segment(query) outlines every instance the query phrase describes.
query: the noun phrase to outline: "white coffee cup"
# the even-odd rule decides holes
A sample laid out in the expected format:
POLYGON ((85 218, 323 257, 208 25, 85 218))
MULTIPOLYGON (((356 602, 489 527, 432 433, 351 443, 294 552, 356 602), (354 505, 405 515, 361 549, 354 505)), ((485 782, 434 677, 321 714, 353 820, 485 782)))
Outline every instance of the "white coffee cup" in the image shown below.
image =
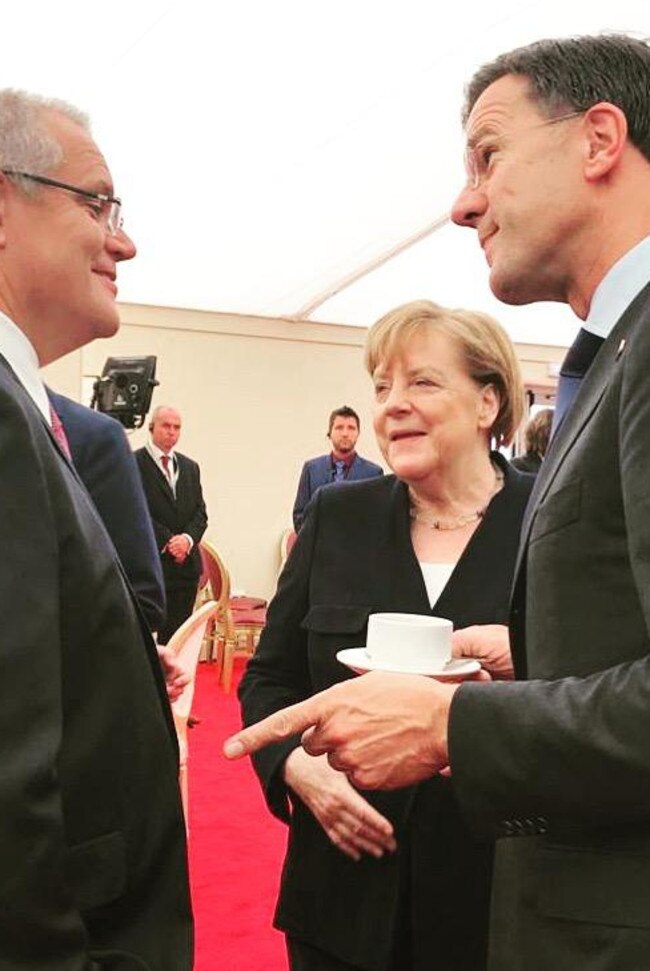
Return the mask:
POLYGON ((370 660, 379 667, 400 671, 424 671, 441 668, 451 659, 451 638, 453 625, 450 620, 434 616, 402 613, 378 613, 369 615, 367 633, 366 652, 370 660))

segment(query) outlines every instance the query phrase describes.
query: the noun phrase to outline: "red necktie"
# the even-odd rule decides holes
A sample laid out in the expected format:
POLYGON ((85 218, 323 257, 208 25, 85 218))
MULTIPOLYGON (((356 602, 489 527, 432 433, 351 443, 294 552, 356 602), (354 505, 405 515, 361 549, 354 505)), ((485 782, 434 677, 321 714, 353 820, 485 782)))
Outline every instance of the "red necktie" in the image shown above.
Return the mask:
POLYGON ((51 426, 54 437, 61 450, 68 459, 72 462, 72 458, 68 441, 63 425, 59 416, 50 403, 50 410, 51 426))
POLYGON ((161 457, 161 463, 162 463, 165 475, 171 487, 171 476, 169 466, 169 456, 164 453, 161 457))

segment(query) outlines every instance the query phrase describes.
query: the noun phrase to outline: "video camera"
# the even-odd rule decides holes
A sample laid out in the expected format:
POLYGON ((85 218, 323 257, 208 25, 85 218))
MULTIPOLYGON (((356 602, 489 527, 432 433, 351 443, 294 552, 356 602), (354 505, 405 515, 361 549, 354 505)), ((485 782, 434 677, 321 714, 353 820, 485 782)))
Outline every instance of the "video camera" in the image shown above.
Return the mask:
POLYGON ((155 378, 156 356, 143 357, 109 357, 106 361, 101 376, 95 381, 90 407, 107 414, 119 420, 125 428, 138 428, 142 426, 146 415, 150 407, 153 390, 159 383, 155 378))

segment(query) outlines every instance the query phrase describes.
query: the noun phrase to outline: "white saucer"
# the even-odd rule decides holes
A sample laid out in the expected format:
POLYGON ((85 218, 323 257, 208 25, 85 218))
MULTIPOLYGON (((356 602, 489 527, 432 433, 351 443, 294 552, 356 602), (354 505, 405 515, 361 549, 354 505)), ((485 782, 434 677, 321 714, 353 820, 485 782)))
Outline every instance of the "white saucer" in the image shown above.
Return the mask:
POLYGON ((415 674, 433 677, 441 680, 448 679, 461 679, 469 677, 480 670, 480 664, 478 660, 469 658, 452 659, 442 667, 433 665, 414 668, 401 668, 394 664, 381 663, 372 660, 368 655, 365 647, 344 649, 336 653, 337 659, 356 673, 362 674, 371 671, 385 671, 393 673, 415 674))

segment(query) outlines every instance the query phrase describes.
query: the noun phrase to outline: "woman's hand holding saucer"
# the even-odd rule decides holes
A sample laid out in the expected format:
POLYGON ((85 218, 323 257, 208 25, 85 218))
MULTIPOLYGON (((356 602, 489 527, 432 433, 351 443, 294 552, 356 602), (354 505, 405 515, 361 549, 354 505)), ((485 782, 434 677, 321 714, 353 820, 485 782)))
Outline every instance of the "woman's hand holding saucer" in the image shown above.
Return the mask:
POLYGON ((512 680, 514 676, 508 629, 505 625, 490 624, 488 625, 475 625, 457 630, 452 634, 452 657, 457 658, 473 658, 479 660, 484 671, 489 673, 493 680, 512 680))

